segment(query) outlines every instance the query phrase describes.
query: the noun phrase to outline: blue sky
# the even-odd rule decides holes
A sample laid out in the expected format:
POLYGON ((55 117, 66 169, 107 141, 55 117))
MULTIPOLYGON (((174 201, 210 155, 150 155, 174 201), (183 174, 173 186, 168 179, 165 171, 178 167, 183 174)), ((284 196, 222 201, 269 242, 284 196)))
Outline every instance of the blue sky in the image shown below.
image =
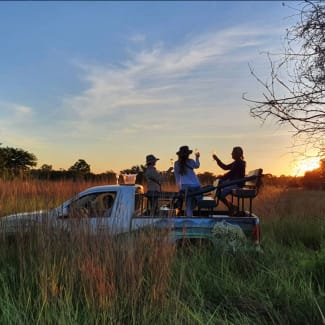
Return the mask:
POLYGON ((232 146, 242 145, 249 170, 262 166, 265 171, 277 175, 295 173, 293 158, 289 153, 292 142, 290 130, 278 127, 271 120, 263 125, 249 115, 249 105, 241 99, 243 94, 260 99, 262 90, 250 74, 249 65, 264 79, 269 76, 269 67, 265 52, 280 52, 286 30, 295 20, 291 7, 300 4, 296 2, 264 1, 188 1, 143 1, 105 1, 11 2, 0 2, 0 39, 1 43, 0 78, 0 141, 3 145, 21 148, 36 154, 39 168, 44 163, 52 165, 54 169, 67 169, 79 159, 86 159, 94 172, 117 171, 144 163, 146 154, 152 153, 160 158, 157 169, 168 169, 170 160, 182 144, 201 150, 201 172, 208 171, 218 174, 222 172, 211 159, 211 153, 214 149, 224 162, 230 162, 232 146))

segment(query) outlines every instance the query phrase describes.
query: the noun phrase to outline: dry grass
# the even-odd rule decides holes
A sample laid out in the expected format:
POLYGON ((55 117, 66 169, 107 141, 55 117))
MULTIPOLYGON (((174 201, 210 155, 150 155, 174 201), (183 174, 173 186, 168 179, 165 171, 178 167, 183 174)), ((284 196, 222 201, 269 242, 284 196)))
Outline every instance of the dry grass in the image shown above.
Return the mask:
POLYGON ((59 205, 79 192, 89 187, 97 185, 104 185, 104 183, 95 182, 97 183, 81 181, 74 182, 70 180, 66 181, 47 181, 35 180, 31 181, 14 180, 12 181, 0 181, 0 217, 11 213, 44 209, 50 209, 59 205))
POLYGON ((277 187, 270 186, 262 188, 262 189, 258 197, 254 201, 254 210, 256 214, 262 217, 262 219, 283 218, 288 218, 292 217, 301 218, 324 218, 325 214, 325 195, 323 191, 319 191, 298 189, 284 189, 277 187))

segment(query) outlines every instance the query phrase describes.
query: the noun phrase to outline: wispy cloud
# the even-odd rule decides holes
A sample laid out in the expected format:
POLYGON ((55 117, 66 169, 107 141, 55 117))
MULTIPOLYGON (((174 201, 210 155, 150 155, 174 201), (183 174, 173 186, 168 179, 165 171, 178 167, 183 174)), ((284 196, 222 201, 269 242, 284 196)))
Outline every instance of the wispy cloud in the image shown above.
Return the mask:
POLYGON ((130 40, 132 42, 137 43, 141 43, 145 41, 146 39, 146 35, 144 34, 139 33, 135 34, 129 37, 128 40, 130 40))
POLYGON ((79 64, 84 72, 84 79, 89 86, 81 95, 66 99, 65 106, 73 111, 74 116, 91 122, 114 115, 119 115, 125 108, 131 114, 148 107, 153 111, 157 109, 173 110, 194 105, 190 99, 194 96, 202 97, 209 93, 213 93, 214 89, 220 82, 220 69, 224 75, 228 75, 224 64, 237 64, 256 56, 256 46, 262 46, 267 40, 266 36, 271 35, 271 31, 257 28, 239 26, 223 30, 200 35, 193 37, 180 46, 171 49, 164 47, 162 43, 140 51, 132 53, 133 58, 114 66, 79 64), (207 89, 202 93, 202 82, 209 80, 205 85, 207 89))
MULTIPOLYGON (((149 48, 143 43, 142 48, 129 54, 129 58, 114 65, 105 63, 96 65, 85 62, 78 62, 85 84, 85 90, 77 95, 64 98, 63 106, 48 124, 43 125, 33 108, 27 105, 0 103, 2 117, 6 121, 4 114, 9 117, 11 128, 30 130, 31 137, 46 130, 48 135, 54 133, 56 138, 85 139, 100 138, 100 134, 108 133, 112 136, 116 134, 140 134, 155 132, 173 132, 176 122, 183 135, 198 129, 194 127, 201 122, 206 127, 199 131, 201 137, 219 124, 229 124, 232 115, 224 112, 222 120, 218 116, 219 112, 224 109, 224 105, 228 105, 233 88, 233 72, 241 65, 256 57, 256 48, 264 45, 273 32, 266 29, 240 26, 184 38, 184 43, 174 47, 168 47, 160 41, 149 48), (207 120, 205 116, 216 117, 207 120), (30 127, 37 124, 37 128, 30 127)), ((145 35, 135 34, 132 41, 145 39, 145 35)), ((9 122, 2 125, 3 130, 8 129, 9 122)))
POLYGON ((19 119, 20 118, 25 118, 29 116, 32 116, 34 111, 32 107, 16 103, 13 103, 4 101, 0 101, 0 116, 2 116, 2 118, 6 118, 8 116, 19 119))
POLYGON ((16 134, 20 133, 23 134, 24 132, 23 130, 27 131, 32 128, 33 129, 37 123, 37 117, 35 120, 35 116, 33 108, 28 106, 15 103, 5 102, 1 101, 0 104, 0 130, 3 135, 1 136, 5 138, 5 134, 10 133, 16 132, 16 134))
POLYGON ((16 114, 16 115, 21 116, 23 116, 30 115, 32 112, 33 111, 31 107, 20 105, 13 105, 13 108, 16 114))

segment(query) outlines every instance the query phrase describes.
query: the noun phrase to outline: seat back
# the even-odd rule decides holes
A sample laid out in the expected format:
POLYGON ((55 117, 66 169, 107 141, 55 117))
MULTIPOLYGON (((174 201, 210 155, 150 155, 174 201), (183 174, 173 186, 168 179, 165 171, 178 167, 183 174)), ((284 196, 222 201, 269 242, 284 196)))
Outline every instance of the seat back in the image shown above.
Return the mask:
POLYGON ((237 199, 237 206, 239 210, 239 213, 243 213, 244 215, 244 203, 245 199, 249 199, 249 216, 253 215, 252 214, 252 200, 258 195, 259 189, 262 183, 262 179, 261 181, 263 171, 261 168, 250 171, 248 174, 245 178, 246 180, 243 188, 239 188, 235 189, 232 190, 232 203, 235 196, 237 199))
POLYGON ((218 194, 218 188, 217 188, 219 184, 220 179, 216 179, 213 183, 213 185, 215 188, 211 193, 212 198, 216 199, 218 194))
POLYGON ((256 196, 257 194, 262 182, 262 177, 263 169, 259 168, 260 169, 256 169, 249 172, 247 176, 248 178, 253 177, 252 179, 246 181, 244 187, 244 188, 255 189, 256 191, 256 196))
MULTIPOLYGON (((213 183, 212 188, 213 188, 211 192, 210 190, 208 193, 210 192, 210 194, 211 195, 207 196, 215 200, 216 199, 218 198, 218 194, 220 190, 219 189, 218 187, 220 179, 216 179, 213 183)), ((212 186, 208 186, 206 187, 210 187, 212 186)))
POLYGON ((218 179, 213 182, 213 186, 207 186, 207 188, 211 188, 212 190, 206 193, 210 193, 210 195, 197 201, 197 206, 200 214, 202 209, 207 209, 211 211, 218 206, 219 200, 219 194, 220 190, 218 188, 219 179, 218 179))

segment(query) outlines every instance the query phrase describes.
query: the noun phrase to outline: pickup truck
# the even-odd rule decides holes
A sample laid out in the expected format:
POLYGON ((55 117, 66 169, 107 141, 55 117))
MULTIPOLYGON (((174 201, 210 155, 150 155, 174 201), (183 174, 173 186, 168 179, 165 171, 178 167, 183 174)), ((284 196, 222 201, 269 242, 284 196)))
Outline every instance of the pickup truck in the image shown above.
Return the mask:
POLYGON ((19 231, 27 231, 37 223, 46 223, 72 231, 80 225, 88 227, 95 234, 102 231, 109 231, 112 235, 134 232, 153 227, 164 232, 169 243, 178 244, 186 240, 192 242, 200 241, 211 243, 215 245, 228 240, 231 245, 234 241, 255 247, 260 244, 260 237, 259 218, 254 214, 247 212, 239 217, 228 216, 227 212, 214 210, 200 211, 194 210, 193 217, 177 215, 172 203, 177 193, 171 192, 162 192, 159 201, 159 212, 154 216, 148 215, 147 204, 147 199, 142 185, 132 184, 134 185, 108 185, 92 187, 81 192, 58 207, 47 211, 42 211, 18 213, 0 218, 0 231, 7 234, 13 234, 19 231), (106 206, 109 201, 112 206, 106 206))

